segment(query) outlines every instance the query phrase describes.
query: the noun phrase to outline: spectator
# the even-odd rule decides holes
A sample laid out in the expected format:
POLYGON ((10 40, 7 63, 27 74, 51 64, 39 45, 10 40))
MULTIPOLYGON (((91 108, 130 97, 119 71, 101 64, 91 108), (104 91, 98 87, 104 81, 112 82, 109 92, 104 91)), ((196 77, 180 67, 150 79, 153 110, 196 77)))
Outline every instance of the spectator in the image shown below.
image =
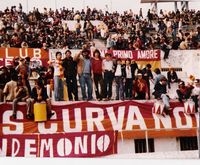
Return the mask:
POLYGON ((145 68, 142 69, 142 74, 143 78, 146 82, 148 87, 148 96, 149 98, 147 99, 150 99, 150 80, 154 79, 153 78, 153 75, 151 71, 151 64, 147 64, 145 68))
POLYGON ((94 27, 90 21, 89 19, 86 25, 86 31, 87 37, 90 41, 93 40, 94 36, 93 31, 94 27))
POLYGON ((98 101, 102 100, 104 95, 103 91, 104 89, 103 79, 102 72, 102 60, 100 52, 97 48, 93 53, 94 54, 94 58, 92 60, 92 70, 93 76, 92 76, 94 80, 95 88, 96 97, 98 101))
POLYGON ((18 79, 17 75, 13 74, 11 76, 11 81, 7 82, 3 90, 4 100, 4 101, 9 102, 11 102, 15 99, 14 90, 17 85, 17 79, 18 79))
POLYGON ((79 35, 81 31, 82 26, 81 25, 80 20, 78 19, 76 24, 75 27, 76 31, 76 35, 79 35))
POLYGON ((156 68, 154 71, 156 75, 154 79, 154 87, 158 82, 159 84, 160 79, 164 77, 165 77, 165 76, 161 74, 161 72, 159 68, 156 68))
POLYGON ((0 102, 3 102, 4 100, 3 94, 3 90, 6 84, 6 83, 10 81, 10 76, 8 74, 7 68, 5 67, 1 67, 0 70, 0 102))
POLYGON ((19 65, 15 68, 18 73, 18 75, 22 81, 23 85, 27 87, 30 95, 31 92, 31 89, 29 81, 29 75, 30 71, 29 73, 29 68, 27 64, 26 63, 25 59, 24 58, 20 58, 20 60, 19 65))
POLYGON ((200 79, 196 79, 194 82, 194 88, 193 88, 191 93, 191 97, 195 104, 195 111, 198 112, 198 106, 199 108, 198 104, 200 93, 200 79))
POLYGON ((153 95, 154 95, 156 99, 162 99, 162 100, 164 104, 164 112, 167 114, 169 114, 170 107, 169 100, 169 96, 167 94, 167 79, 164 77, 160 79, 159 83, 156 84, 154 88, 155 92, 154 90, 153 95))
POLYGON ((185 100, 189 99, 191 95, 191 90, 192 90, 191 86, 185 86, 185 82, 184 81, 180 81, 178 85, 178 90, 177 88, 176 92, 178 96, 178 100, 181 102, 183 102, 185 100))
POLYGON ((135 81, 133 87, 134 85, 133 90, 133 98, 137 100, 144 100, 149 98, 148 90, 148 86, 146 82, 146 80, 144 80, 141 73, 139 73, 138 72, 137 77, 135 81))
POLYGON ((75 57, 75 61, 77 61, 78 65, 77 69, 78 69, 79 80, 81 88, 82 95, 82 99, 85 100, 92 100, 93 98, 92 93, 93 89, 92 85, 91 72, 92 63, 91 62, 90 51, 88 49, 84 49, 78 53, 75 57), (87 88, 87 96, 86 93, 86 86, 87 88))
POLYGON ((131 60, 128 58, 127 60, 126 58, 125 65, 125 95, 126 99, 132 99, 133 83, 134 78, 135 80, 135 69, 138 68, 136 63, 135 62, 136 66, 133 64, 131 64, 131 60))
POLYGON ((116 63, 117 61, 117 64, 115 66, 115 72, 114 72, 116 87, 116 100, 124 100, 124 88, 125 72, 125 67, 122 63, 121 59, 117 59, 116 63))
POLYGON ((176 72, 174 68, 170 68, 168 72, 167 72, 168 86, 169 90, 171 87, 171 85, 169 84, 173 83, 178 82, 178 77, 176 72))
POLYGON ((64 76, 64 73, 62 65, 62 59, 61 61, 62 56, 61 52, 56 52, 56 58, 55 62, 49 61, 49 64, 53 66, 54 68, 54 91, 55 101, 63 101, 64 99, 64 92, 63 94, 64 88, 63 80, 64 76))
POLYGON ((29 111, 30 105, 30 100, 28 99, 30 95, 29 94, 28 89, 27 87, 23 85, 22 80, 19 79, 17 83, 17 85, 14 89, 14 94, 15 98, 14 98, 12 106, 13 106, 13 116, 12 114, 13 119, 16 119, 17 117, 16 112, 17 114, 17 103, 21 101, 23 102, 27 102, 27 110, 28 108, 27 112, 29 111))
POLYGON ((107 101, 111 99, 112 95, 112 87, 114 68, 114 64, 112 59, 111 54, 107 53, 105 55, 105 59, 103 60, 102 67, 104 75, 104 87, 105 87, 104 91, 105 97, 104 95, 104 100, 107 101))
POLYGON ((77 75, 77 62, 73 60, 72 56, 70 55, 72 54, 70 50, 67 50, 65 53, 65 57, 63 61, 64 74, 66 79, 66 82, 68 90, 68 94, 69 100, 73 100, 78 101, 78 93, 77 78, 76 79, 77 75), (74 95, 74 99, 73 97, 74 95))
POLYGON ((115 45, 115 43, 113 39, 112 40, 112 35, 109 35, 108 39, 107 37, 106 48, 109 49, 110 49, 114 47, 115 45))
POLYGON ((50 119, 54 114, 55 113, 51 111, 51 102, 47 95, 47 91, 41 79, 38 79, 36 82, 36 83, 32 90, 31 95, 31 100, 29 101, 30 105, 29 104, 30 108, 27 114, 27 116, 28 119, 32 119, 33 117, 33 106, 35 103, 39 103, 44 102, 46 103, 47 111, 47 118, 50 119))

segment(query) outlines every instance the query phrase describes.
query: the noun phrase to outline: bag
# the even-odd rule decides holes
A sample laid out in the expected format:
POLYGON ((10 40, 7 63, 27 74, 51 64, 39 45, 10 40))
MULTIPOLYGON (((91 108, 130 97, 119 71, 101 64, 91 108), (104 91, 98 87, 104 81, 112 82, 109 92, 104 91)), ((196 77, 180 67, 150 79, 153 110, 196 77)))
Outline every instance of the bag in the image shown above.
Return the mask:
POLYGON ((152 109, 152 113, 156 114, 163 115, 164 110, 164 106, 165 107, 163 102, 160 100, 156 100, 156 103, 155 101, 154 105, 152 109))
POLYGON ((195 104, 193 100, 190 99, 185 102, 184 103, 184 113, 188 115, 191 114, 195 114, 195 104))

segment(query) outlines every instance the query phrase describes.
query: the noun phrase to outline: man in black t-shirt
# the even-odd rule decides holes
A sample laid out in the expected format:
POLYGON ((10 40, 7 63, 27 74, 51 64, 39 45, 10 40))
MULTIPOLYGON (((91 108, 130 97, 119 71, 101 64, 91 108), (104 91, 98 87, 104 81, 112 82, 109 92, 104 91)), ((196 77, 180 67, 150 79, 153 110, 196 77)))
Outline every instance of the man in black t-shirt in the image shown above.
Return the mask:
POLYGON ((77 73, 77 62, 73 60, 72 56, 71 55, 71 51, 69 50, 68 49, 65 53, 66 56, 64 60, 63 61, 64 75, 66 79, 66 82, 68 90, 68 94, 69 100, 73 100, 78 101, 78 93, 77 78, 76 79, 77 73), (74 95, 74 100, 72 96, 72 95, 74 95))

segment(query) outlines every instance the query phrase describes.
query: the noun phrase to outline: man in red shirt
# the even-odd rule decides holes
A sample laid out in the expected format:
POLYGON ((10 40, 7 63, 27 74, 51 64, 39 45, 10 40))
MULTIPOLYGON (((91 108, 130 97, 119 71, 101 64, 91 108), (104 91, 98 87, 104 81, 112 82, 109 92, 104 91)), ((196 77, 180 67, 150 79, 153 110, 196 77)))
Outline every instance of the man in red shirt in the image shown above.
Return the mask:
POLYGON ((184 81, 180 81, 179 84, 178 89, 176 91, 178 96, 178 100, 181 102, 183 102, 184 99, 189 99, 191 94, 192 87, 188 86, 185 86, 185 85, 184 81))
POLYGON ((133 98, 137 99, 138 100, 143 100, 148 99, 149 95, 148 94, 148 86, 146 82, 142 77, 142 74, 140 73, 138 73, 137 77, 134 84, 133 94, 133 98))

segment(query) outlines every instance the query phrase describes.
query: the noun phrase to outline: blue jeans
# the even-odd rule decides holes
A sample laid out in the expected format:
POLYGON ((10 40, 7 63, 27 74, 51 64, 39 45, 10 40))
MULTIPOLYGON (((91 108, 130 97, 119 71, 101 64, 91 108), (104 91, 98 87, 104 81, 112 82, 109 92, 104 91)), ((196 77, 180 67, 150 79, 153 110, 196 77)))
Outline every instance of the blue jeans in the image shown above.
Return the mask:
POLYGON ((170 105, 169 102, 169 98, 166 94, 162 94, 161 97, 163 102, 166 108, 167 106, 169 109, 170 105))
POLYGON ((63 101, 64 99, 64 95, 63 90, 64 92, 64 87, 62 79, 58 76, 54 76, 54 91, 55 101, 63 101))
POLYGON ((92 94, 93 90, 92 83, 91 74, 87 73, 81 73, 83 74, 79 75, 79 80, 81 88, 82 95, 82 99, 85 100, 91 100, 93 99, 92 94), (87 85, 87 90, 88 98, 86 95, 86 87, 87 85))

